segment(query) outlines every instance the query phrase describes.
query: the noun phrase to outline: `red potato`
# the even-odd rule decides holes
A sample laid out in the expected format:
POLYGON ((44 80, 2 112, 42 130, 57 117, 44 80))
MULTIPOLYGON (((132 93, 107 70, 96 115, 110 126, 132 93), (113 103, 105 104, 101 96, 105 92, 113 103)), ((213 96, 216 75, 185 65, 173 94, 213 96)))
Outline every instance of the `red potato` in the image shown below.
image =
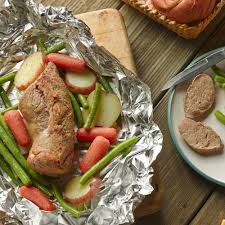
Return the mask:
POLYGON ((47 196, 43 194, 40 190, 34 187, 30 186, 23 186, 19 188, 19 192, 21 196, 29 200, 39 207, 41 210, 50 211, 54 211, 55 209, 55 205, 49 200, 47 196))
POLYGON ((18 110, 11 110, 5 113, 4 114, 4 118, 6 122, 13 134, 18 144, 22 146, 23 147, 27 147, 31 145, 31 139, 22 117, 18 110))
POLYGON ((86 172, 94 165, 106 155, 110 146, 110 144, 109 140, 101 136, 97 136, 91 144, 87 152, 84 156, 80 162, 79 166, 80 170, 84 173, 86 172))
POLYGON ((76 72, 84 72, 86 69, 86 64, 84 60, 77 58, 72 57, 64 54, 56 53, 52 53, 47 55, 45 60, 49 61, 47 62, 52 62, 58 67, 67 71, 76 72))
POLYGON ((92 142, 97 136, 101 136, 109 140, 111 144, 116 143, 117 138, 118 134, 118 130, 114 128, 99 127, 95 127, 90 129, 81 128, 77 130, 77 132, 76 136, 78 141, 83 142, 92 142))
POLYGON ((15 77, 15 86, 20 90, 24 90, 38 78, 45 68, 45 64, 43 56, 41 52, 35 52, 27 58, 24 61, 17 73, 15 77))
POLYGON ((66 73, 65 78, 65 82, 68 87, 72 92, 80 94, 90 94, 95 88, 96 81, 97 79, 93 72, 89 71, 91 70, 86 70, 86 71, 82 73, 68 72, 66 73))
POLYGON ((85 185, 81 185, 80 182, 80 178, 79 176, 71 179, 66 186, 64 193, 64 198, 69 202, 76 205, 89 202, 92 198, 94 198, 99 191, 101 186, 102 182, 100 178, 93 178, 86 183, 85 185))

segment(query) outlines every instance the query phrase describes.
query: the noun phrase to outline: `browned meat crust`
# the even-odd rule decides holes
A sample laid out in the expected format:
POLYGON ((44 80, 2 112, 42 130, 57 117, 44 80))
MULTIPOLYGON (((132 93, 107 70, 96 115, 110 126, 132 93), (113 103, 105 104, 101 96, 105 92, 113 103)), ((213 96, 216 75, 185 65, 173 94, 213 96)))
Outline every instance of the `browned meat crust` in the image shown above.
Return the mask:
POLYGON ((205 117, 211 110, 215 101, 216 92, 213 80, 212 80, 211 76, 210 76, 206 74, 201 74, 197 76, 196 76, 189 87, 188 87, 184 102, 184 105, 185 117, 190 118, 195 120, 199 120, 205 117))
POLYGON ((210 155, 220 153, 223 151, 224 146, 218 134, 211 128, 207 126, 200 122, 197 122, 191 119, 185 118, 182 122, 179 127, 179 131, 185 141, 193 150, 202 155, 210 155))
POLYGON ((27 124, 28 128, 33 140, 33 144, 29 153, 28 160, 29 164, 33 167, 33 169, 42 174, 50 176, 58 176, 69 172, 72 164, 74 151, 74 117, 71 102, 64 83, 59 75, 56 67, 53 63, 49 63, 45 70, 38 80, 27 89, 21 99, 19 104, 19 108, 27 124))

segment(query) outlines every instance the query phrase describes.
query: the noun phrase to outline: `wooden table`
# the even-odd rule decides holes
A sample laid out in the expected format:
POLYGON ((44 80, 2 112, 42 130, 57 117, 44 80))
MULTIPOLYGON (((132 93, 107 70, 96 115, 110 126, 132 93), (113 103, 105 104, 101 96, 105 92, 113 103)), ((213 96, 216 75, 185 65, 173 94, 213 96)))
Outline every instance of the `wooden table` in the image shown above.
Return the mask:
POLYGON ((136 225, 185 225, 189 224, 194 225, 219 225, 225 216, 225 190, 205 180, 188 167, 178 154, 170 139, 167 127, 167 110, 168 92, 163 93, 159 92, 163 84, 188 64, 197 55, 203 52, 225 45, 225 8, 220 14, 214 23, 196 40, 185 40, 177 36, 125 4, 119 0, 42 0, 43 4, 61 5, 66 6, 76 14, 106 8, 114 8, 119 10, 123 16, 128 30, 128 33, 139 77, 151 87, 153 101, 155 106, 154 117, 155 122, 159 125, 164 135, 164 144, 162 152, 158 159, 160 170, 161 181, 164 187, 164 200, 161 212, 157 214, 142 218, 136 221, 136 225))

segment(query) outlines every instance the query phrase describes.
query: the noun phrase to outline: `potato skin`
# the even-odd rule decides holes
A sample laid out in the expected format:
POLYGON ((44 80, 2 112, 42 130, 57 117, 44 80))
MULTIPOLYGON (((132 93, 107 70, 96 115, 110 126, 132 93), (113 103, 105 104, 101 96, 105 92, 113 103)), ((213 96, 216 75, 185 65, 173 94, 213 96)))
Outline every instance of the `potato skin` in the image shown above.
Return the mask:
MULTIPOLYGON (((67 192, 65 189, 64 195, 64 199, 74 205, 77 205, 89 202, 92 198, 94 198, 99 191, 100 191, 100 187, 102 184, 102 182, 100 178, 95 177, 92 181, 89 186, 89 190, 81 196, 79 196, 75 198, 71 198, 67 196, 67 192)), ((74 187, 74 192, 79 192, 76 194, 79 194, 81 190, 76 190, 76 187, 74 187)))
POLYGON ((216 3, 216 0, 152 0, 152 3, 155 8, 164 14, 170 19, 175 21, 179 23, 189 23, 205 19, 206 17, 210 15, 210 14, 214 8, 216 3))
POLYGON ((82 87, 76 86, 70 83, 66 77, 65 82, 70 91, 74 92, 74 93, 87 95, 91 93, 94 89, 95 91, 95 87, 96 83, 94 83, 91 85, 87 87, 82 87))
MULTIPOLYGON (((80 86, 79 87, 79 83, 75 84, 70 81, 67 74, 65 76, 65 82, 70 91, 74 92, 74 93, 87 95, 91 93, 91 92, 96 89, 95 88, 97 79, 95 76, 95 80, 91 81, 93 82, 89 84, 90 85, 84 87, 80 86)), ((85 73, 83 76, 85 77, 85 73)))

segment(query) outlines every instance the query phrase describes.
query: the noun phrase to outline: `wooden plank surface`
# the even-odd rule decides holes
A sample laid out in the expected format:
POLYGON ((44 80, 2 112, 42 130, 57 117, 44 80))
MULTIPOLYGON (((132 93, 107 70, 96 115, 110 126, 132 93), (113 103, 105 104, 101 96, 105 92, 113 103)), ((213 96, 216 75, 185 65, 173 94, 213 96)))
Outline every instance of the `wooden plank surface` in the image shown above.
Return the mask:
POLYGON ((40 2, 46 5, 61 6, 67 7, 69 10, 73 11, 74 14, 79 14, 88 12, 92 11, 97 10, 108 8, 119 8, 124 4, 119 0, 77 0, 40 0, 40 2))
POLYGON ((190 224, 191 225, 220 225, 223 219, 225 219, 225 192, 224 188, 217 188, 215 192, 213 193, 205 204, 202 208, 197 215, 190 224))
POLYGON ((128 6, 124 5, 122 6, 119 0, 98 0, 93 2, 92 0, 77 1, 53 0, 44 0, 43 2, 47 4, 53 3, 57 5, 62 5, 66 6, 75 13, 79 13, 107 7, 111 7, 119 9, 124 17, 126 25, 128 29, 128 34, 137 67, 138 75, 151 87, 154 104, 160 102, 155 110, 155 119, 162 129, 164 136, 164 145, 163 150, 159 158, 160 168, 160 175, 162 178, 162 182, 165 187, 164 203, 161 213, 153 216, 146 217, 136 222, 137 225, 185 225, 191 223, 195 225, 205 225, 209 221, 211 225, 217 225, 221 217, 220 214, 224 213, 224 202, 220 199, 225 197, 221 194, 214 191, 215 185, 208 182, 199 176, 188 167, 177 153, 170 139, 167 129, 167 120, 166 116, 167 102, 167 97, 161 99, 160 87, 171 77, 177 73, 182 68, 189 63, 198 52, 203 45, 205 48, 201 50, 211 49, 216 46, 224 45, 225 30, 222 20, 225 16, 225 8, 220 14, 216 21, 210 25, 208 31, 202 34, 201 37, 193 41, 181 39, 171 32, 162 27, 128 6), (220 24, 220 30, 209 38, 211 33, 219 26, 220 24))

